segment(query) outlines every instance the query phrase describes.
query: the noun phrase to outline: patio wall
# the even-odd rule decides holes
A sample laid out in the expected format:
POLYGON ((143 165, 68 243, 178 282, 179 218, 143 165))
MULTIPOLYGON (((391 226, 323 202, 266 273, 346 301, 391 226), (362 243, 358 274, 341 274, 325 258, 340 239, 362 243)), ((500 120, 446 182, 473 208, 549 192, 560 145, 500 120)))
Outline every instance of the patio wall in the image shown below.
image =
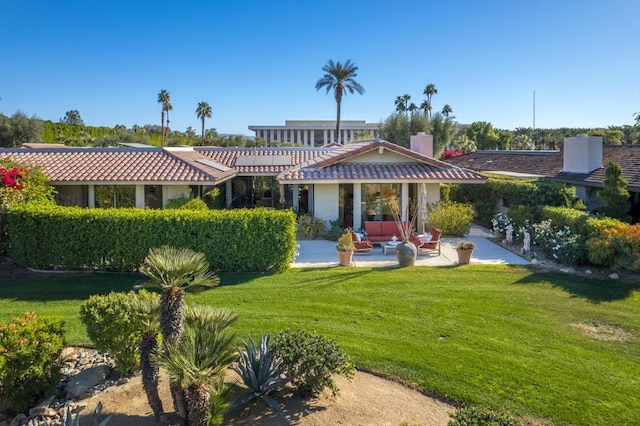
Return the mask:
POLYGON ((326 229, 328 229, 330 225, 329 221, 337 219, 339 214, 339 208, 338 204, 339 194, 339 184, 314 184, 314 190, 313 215, 324 220, 326 229))

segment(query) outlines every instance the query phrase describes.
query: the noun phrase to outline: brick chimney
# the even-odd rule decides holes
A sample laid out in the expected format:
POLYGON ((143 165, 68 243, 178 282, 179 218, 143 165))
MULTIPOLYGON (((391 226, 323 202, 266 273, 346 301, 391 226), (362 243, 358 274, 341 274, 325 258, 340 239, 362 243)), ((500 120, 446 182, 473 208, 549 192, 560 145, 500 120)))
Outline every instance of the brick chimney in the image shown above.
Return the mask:
POLYGON ((589 173, 603 166, 603 141, 602 137, 589 136, 585 134, 579 134, 575 137, 564 138, 563 155, 563 172, 578 173, 589 173))
POLYGON ((428 135, 423 132, 419 132, 415 135, 412 135, 410 139, 410 149, 421 154, 425 155, 429 157, 433 157, 433 135, 428 135))

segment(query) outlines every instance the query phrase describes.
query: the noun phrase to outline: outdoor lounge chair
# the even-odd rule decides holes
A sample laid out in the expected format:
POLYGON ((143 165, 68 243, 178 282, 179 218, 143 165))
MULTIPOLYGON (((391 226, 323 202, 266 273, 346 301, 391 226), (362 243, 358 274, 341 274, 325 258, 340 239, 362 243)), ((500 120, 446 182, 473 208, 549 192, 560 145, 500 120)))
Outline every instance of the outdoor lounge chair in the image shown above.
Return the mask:
POLYGON ((412 235, 411 240, 416 246, 418 250, 418 254, 425 254, 436 250, 439 256, 441 253, 441 243, 440 239, 441 235, 441 230, 438 228, 431 228, 430 232, 431 238, 430 240, 425 242, 421 242, 416 236, 412 235))
POLYGON ((373 244, 369 241, 358 236, 352 228, 348 226, 348 230, 352 238, 355 248, 355 253, 370 253, 373 248, 373 244))

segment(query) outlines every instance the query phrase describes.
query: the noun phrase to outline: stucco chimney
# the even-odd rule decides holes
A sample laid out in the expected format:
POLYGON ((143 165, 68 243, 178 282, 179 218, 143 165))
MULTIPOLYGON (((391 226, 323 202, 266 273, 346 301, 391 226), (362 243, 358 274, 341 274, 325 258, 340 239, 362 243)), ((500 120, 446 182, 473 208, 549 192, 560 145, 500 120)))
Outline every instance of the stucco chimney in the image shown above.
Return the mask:
POLYGON ((603 141, 602 137, 597 136, 589 136, 585 134, 579 134, 575 137, 564 138, 563 157, 563 172, 578 173, 589 173, 603 166, 603 141))
POLYGON ((410 148, 414 151, 429 157, 433 157, 433 135, 428 135, 423 132, 419 132, 415 135, 412 135, 410 139, 410 148))

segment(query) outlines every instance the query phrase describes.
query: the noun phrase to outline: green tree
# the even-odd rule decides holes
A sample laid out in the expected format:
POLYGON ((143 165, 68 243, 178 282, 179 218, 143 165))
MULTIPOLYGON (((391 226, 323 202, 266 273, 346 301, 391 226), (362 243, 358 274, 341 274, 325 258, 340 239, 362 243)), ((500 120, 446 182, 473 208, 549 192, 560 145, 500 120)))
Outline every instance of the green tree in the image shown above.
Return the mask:
POLYGON ((439 113, 435 113, 429 123, 433 137, 433 148, 434 158, 439 158, 445 147, 450 146, 454 137, 457 132, 457 129, 454 122, 451 118, 447 117, 439 113))
POLYGON ((428 101, 426 100, 422 102, 419 108, 420 109, 422 110, 425 117, 430 117, 431 112, 432 108, 431 103, 428 101))
POLYGON ((0 114, 0 147, 12 147, 19 146, 25 143, 34 142, 41 142, 44 130, 44 125, 42 121, 35 116, 29 117, 21 111, 16 111, 10 118, 0 114))
MULTIPOLYGON (((429 105, 432 105, 432 96, 438 93, 437 89, 433 83, 429 83, 425 88, 423 92, 423 94, 427 96, 427 101, 429 105)), ((431 118, 430 111, 429 113, 429 118, 431 118)))
POLYGON ((157 102, 161 104, 161 126, 162 144, 164 147, 165 141, 165 114, 167 106, 170 102, 170 96, 167 91, 163 89, 158 95, 157 102))
POLYGON ((497 149, 499 145, 500 139, 491 123, 485 122, 474 122, 465 129, 465 133, 469 139, 473 140, 479 150, 497 149))
POLYGON ((395 102, 396 108, 396 112, 404 114, 406 112, 407 108, 407 99, 405 99, 405 96, 409 96, 410 95, 405 95, 403 96, 397 96, 395 102))
POLYGON ((630 222, 629 212, 631 205, 629 198, 629 193, 626 188, 627 182, 622 176, 622 169, 617 163, 610 161, 607 167, 605 174, 604 188, 598 191, 597 195, 601 202, 600 209, 606 216, 619 219, 626 222, 630 222))
POLYGON ((443 107, 441 112, 442 114, 443 115, 448 118, 453 111, 450 105, 446 104, 443 107))
POLYGON ((59 122, 70 124, 84 125, 84 123, 82 119, 78 110, 70 110, 65 113, 65 117, 61 118, 59 122))
POLYGON ((415 103, 411 103, 407 108, 407 110, 411 115, 415 114, 415 113, 418 109, 418 108, 415 103))
POLYGON ((476 151, 477 149, 475 142, 469 138, 466 134, 462 133, 458 133, 456 137, 455 136, 452 143, 455 149, 463 151, 464 153, 468 153, 476 151))
POLYGON ((515 136, 511 139, 511 143, 510 145, 511 149, 516 150, 534 150, 535 148, 533 141, 528 135, 524 134, 520 134, 515 136))
POLYGON ((212 108, 208 103, 203 101, 198 104, 196 111, 197 116, 201 121, 201 145, 203 146, 205 145, 204 140, 205 132, 204 134, 205 126, 205 118, 212 118, 212 108))
POLYGON ((401 113, 392 113, 380 126, 379 135, 382 139, 409 148, 410 146, 410 136, 420 132, 429 132, 429 124, 426 117, 419 114, 415 114, 409 117, 401 113))
POLYGON ((337 142, 341 144, 340 127, 341 105, 343 95, 346 96, 346 92, 363 94, 365 90, 356 80, 358 67, 353 64, 348 58, 343 65, 341 62, 334 63, 331 59, 322 69, 325 73, 323 77, 318 80, 315 86, 317 91, 322 88, 326 88, 326 94, 333 89, 336 102, 337 111, 336 124, 337 142))

